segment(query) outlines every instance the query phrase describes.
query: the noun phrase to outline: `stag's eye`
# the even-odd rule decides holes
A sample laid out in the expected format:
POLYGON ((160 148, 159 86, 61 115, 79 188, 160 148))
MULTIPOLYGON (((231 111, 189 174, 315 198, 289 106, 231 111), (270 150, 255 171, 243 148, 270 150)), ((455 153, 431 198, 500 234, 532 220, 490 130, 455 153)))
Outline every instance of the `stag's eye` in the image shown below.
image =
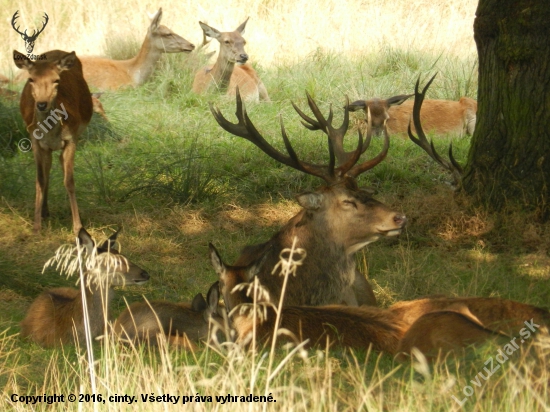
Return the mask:
POLYGON ((28 81, 29 83, 33 83, 35 81, 31 78, 29 78, 28 81))
POLYGON ((229 40, 225 40, 224 43, 228 45, 230 44, 230 41, 229 40))
POLYGON ((60 81, 59 78, 58 80, 54 80, 54 82, 52 82, 56 85, 59 85, 60 81))
POLYGON ((344 200, 343 203, 345 203, 345 204, 353 206, 356 210, 357 209, 357 205, 355 201, 351 200, 344 200))

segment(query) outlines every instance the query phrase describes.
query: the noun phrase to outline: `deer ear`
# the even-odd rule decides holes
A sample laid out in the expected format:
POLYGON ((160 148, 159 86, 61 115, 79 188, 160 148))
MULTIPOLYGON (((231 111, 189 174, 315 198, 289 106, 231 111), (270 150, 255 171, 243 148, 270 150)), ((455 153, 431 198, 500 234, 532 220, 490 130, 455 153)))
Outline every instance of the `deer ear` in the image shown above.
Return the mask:
POLYGON ((63 71, 71 69, 74 65, 76 61, 76 55, 74 51, 72 52, 67 54, 57 61, 56 65, 59 71, 63 71))
POLYGON ((366 107, 366 101, 364 100, 358 100, 349 104, 348 107, 349 111, 353 111, 352 112, 365 109, 366 107))
POLYGON ((241 34, 243 34, 245 30, 246 25, 249 19, 249 17, 247 17, 247 19, 235 30, 237 31, 241 34))
POLYGON ((217 39, 220 37, 221 33, 216 29, 204 23, 199 21, 199 25, 200 25, 205 35, 212 38, 217 39))
POLYGON ((31 60, 27 58, 27 56, 21 53, 14 49, 13 54, 13 59, 16 66, 20 69, 29 71, 34 65, 34 64, 31 60))
POLYGON ((120 234, 121 229, 119 229, 99 246, 99 248, 104 249, 110 250, 114 250, 118 251, 117 243, 117 239, 119 232, 120 234))
POLYGON ((324 197, 322 194, 314 192, 309 192, 298 195, 296 198, 299 204, 304 208, 308 210, 316 210, 322 207, 324 197))
POLYGON ((410 94, 406 95, 399 95, 391 97, 386 100, 388 107, 395 105, 400 105, 408 99, 414 95, 415 94, 410 94))
POLYGON ((218 275, 220 279, 224 279, 226 271, 226 267, 221 258, 217 250, 213 245, 212 243, 209 243, 209 248, 211 263, 214 269, 218 275))
POLYGON ((83 228, 81 228, 78 234, 79 245, 85 247, 87 252, 88 256, 91 256, 95 247, 95 243, 92 238, 90 234, 83 228))
POLYGON ((162 16, 162 8, 158 8, 160 9, 155 13, 149 16, 151 20, 150 29, 151 31, 155 31, 158 30, 162 16))
POLYGON ((216 281, 210 288, 207 294, 207 302, 210 313, 217 313, 218 309, 219 299, 219 281, 216 281))
POLYGON ((201 312, 208 308, 206 301, 201 293, 198 293, 194 298, 191 305, 193 310, 197 312, 201 312))

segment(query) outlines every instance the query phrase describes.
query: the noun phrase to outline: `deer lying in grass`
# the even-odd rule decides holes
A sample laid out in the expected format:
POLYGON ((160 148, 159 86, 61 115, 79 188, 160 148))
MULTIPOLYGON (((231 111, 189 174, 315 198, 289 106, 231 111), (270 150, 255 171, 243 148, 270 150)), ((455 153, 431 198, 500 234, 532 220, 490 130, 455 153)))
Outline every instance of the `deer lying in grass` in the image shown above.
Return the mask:
POLYGON ((425 314, 421 316, 412 323, 399 343, 398 351, 400 360, 406 360, 413 348, 417 348, 430 361, 435 359, 439 356, 474 345, 478 345, 486 343, 491 340, 502 340, 505 338, 509 340, 505 335, 498 333, 484 327, 467 315, 456 311, 438 311, 425 314))
MULTIPOLYGON (((91 337, 94 338, 104 333, 109 316, 109 307, 114 295, 113 286, 133 284, 143 284, 149 280, 149 274, 119 253, 116 244, 117 232, 98 247, 87 231, 82 227, 78 235, 79 243, 86 247, 88 268, 85 274, 85 292, 90 324, 91 337)), ((26 317, 21 323, 21 336, 29 338, 40 345, 48 347, 63 344, 73 343, 75 339, 82 343, 85 338, 82 295, 80 290, 71 288, 55 288, 47 291, 37 297, 28 310, 26 317)))
POLYGON ((93 104, 89 89, 83 77, 81 64, 74 52, 69 53, 55 49, 44 54, 45 59, 34 62, 28 59, 24 54, 14 51, 13 56, 16 67, 28 71, 28 78, 21 95, 20 106, 21 114, 29 132, 37 171, 34 222, 34 232, 40 231, 42 218, 49 217, 48 202, 47 204, 50 171, 53 151, 61 150, 60 158, 63 170, 64 182, 70 201, 74 233, 78 234, 82 226, 76 200, 74 178, 74 159, 78 138, 87 126, 92 116, 93 104))
POLYGON ((122 87, 143 85, 151 75, 158 61, 163 53, 191 52, 195 46, 165 26, 159 24, 162 17, 162 7, 152 17, 150 26, 138 55, 128 60, 114 60, 100 57, 84 56, 80 57, 83 67, 84 77, 90 86, 102 90, 115 90, 122 87))
POLYGON ((526 327, 525 322, 531 321, 547 330, 550 325, 550 314, 547 310, 530 305, 510 300, 500 298, 467 297, 463 298, 429 298, 399 302, 390 307, 389 310, 396 314, 398 318, 410 326, 422 316, 430 312, 443 311, 451 311, 460 312, 473 319, 488 329, 511 336, 519 335, 520 330, 526 327))
POLYGON ((216 62, 213 66, 209 66, 201 69, 196 73, 192 88, 193 92, 200 94, 205 92, 211 87, 215 87, 222 92, 226 92, 230 95, 235 95, 237 86, 245 100, 257 101, 261 100, 270 101, 267 90, 254 69, 247 62, 249 58, 244 49, 246 42, 242 36, 244 32, 248 17, 234 32, 221 32, 214 28, 202 22, 199 23, 205 35, 219 41, 220 45, 220 51, 216 62))
MULTIPOLYGON (((420 117, 424 130, 441 135, 445 134, 472 135, 475 129, 477 108, 477 101, 467 97, 463 97, 458 101, 425 99, 420 113, 420 117)), ((395 96, 385 100, 380 99, 360 100, 354 102, 349 105, 351 111, 365 110, 369 107, 372 120, 373 130, 376 134, 381 134, 384 123, 387 120, 387 127, 390 134, 407 135, 409 122, 412 115, 414 102, 406 101, 413 94, 395 96)))
POLYGON ((218 308, 219 292, 217 281, 208 291, 206 302, 202 294, 197 294, 191 303, 173 303, 164 301, 142 302, 134 303, 118 317, 114 326, 114 331, 121 339, 136 342, 147 342, 153 345, 158 344, 157 335, 165 335, 169 343, 173 345, 178 345, 188 349, 196 349, 195 342, 203 341, 209 339, 210 323, 211 319, 221 320, 218 314, 218 308))
POLYGON ((298 239, 297 247, 307 250, 307 257, 298 270, 296 276, 290 279, 285 301, 287 305, 320 305, 345 303, 350 305, 377 304, 371 288, 364 276, 356 271, 355 253, 368 244, 380 238, 398 235, 406 224, 406 217, 372 198, 367 191, 359 189, 355 180, 359 175, 376 166, 385 158, 389 145, 389 137, 385 131, 384 149, 375 158, 358 163, 359 158, 369 146, 371 136, 370 130, 364 142, 360 132, 357 147, 353 152, 344 152, 343 141, 349 122, 349 110, 345 108, 343 125, 337 129, 332 126, 332 109, 327 119, 323 116, 312 98, 308 95, 308 103, 316 119, 311 119, 294 106, 308 128, 315 130, 320 129, 328 136, 329 152, 329 164, 325 166, 299 160, 291 145, 281 121, 282 135, 288 155, 283 154, 268 143, 255 127, 244 109, 240 94, 237 89, 237 124, 231 123, 216 109, 210 106, 216 120, 222 128, 235 135, 247 139, 275 160, 300 171, 323 179, 327 184, 315 191, 299 195, 297 199, 303 209, 267 242, 246 248, 236 262, 235 266, 246 266, 265 254, 265 259, 258 272, 258 276, 263 286, 267 288, 274 302, 279 300, 283 281, 270 273, 277 263, 282 250, 291 247, 294 237, 298 239))
MULTIPOLYGON (((372 307, 352 307, 340 305, 314 307, 302 306, 283 306, 279 326, 287 332, 277 339, 282 342, 289 340, 296 342, 309 341, 306 346, 326 345, 327 341, 331 345, 361 349, 365 349, 372 345, 373 349, 394 354, 405 329, 390 311, 372 307)), ((233 326, 236 330, 238 344, 247 345, 252 341, 252 334, 256 330, 256 342, 263 343, 272 339, 276 325, 276 310, 268 298, 262 297, 256 300, 256 308, 254 305, 253 293, 247 290, 260 270, 265 256, 247 266, 229 266, 225 264, 214 246, 209 244, 211 262, 219 278, 221 292, 233 326), (257 309, 257 317, 252 313, 257 309)))

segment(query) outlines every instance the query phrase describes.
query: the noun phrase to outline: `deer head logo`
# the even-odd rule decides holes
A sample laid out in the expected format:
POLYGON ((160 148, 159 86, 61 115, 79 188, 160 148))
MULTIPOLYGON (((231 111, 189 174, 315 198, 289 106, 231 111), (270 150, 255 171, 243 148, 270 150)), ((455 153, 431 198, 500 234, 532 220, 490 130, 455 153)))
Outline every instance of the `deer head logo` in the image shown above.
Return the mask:
POLYGON ((12 21, 12 26, 16 32, 20 34, 22 38, 25 42, 27 53, 31 54, 33 51, 35 42, 40 33, 43 31, 47 24, 49 19, 48 14, 44 13, 44 20, 42 28, 38 31, 34 30, 32 35, 30 36, 27 35, 27 29, 23 32, 19 31, 19 26, 15 26, 18 15, 18 9, 13 16, 12 21))

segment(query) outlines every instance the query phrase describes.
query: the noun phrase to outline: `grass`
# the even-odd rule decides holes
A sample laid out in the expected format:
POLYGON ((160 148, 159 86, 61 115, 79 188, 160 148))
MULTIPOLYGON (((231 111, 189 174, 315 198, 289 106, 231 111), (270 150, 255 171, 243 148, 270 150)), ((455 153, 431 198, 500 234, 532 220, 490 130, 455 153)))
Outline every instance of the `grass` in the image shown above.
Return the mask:
MULTIPOLYGON (((77 196, 84 225, 97 237, 122 225, 122 252, 152 275, 144 287, 120 289, 112 310, 117 315, 126 304, 143 298, 190 301, 197 292, 206 292, 216 277, 208 261, 208 242, 212 240, 229 262, 236 260, 242 246, 265 241, 299 209, 292 196, 319 186, 320 181, 275 163, 248 142, 225 133, 214 121, 207 105, 212 101, 232 120, 235 100, 217 95, 195 96, 189 91, 197 62, 187 55, 164 56, 152 80, 139 89, 104 94, 101 99, 110 119, 109 124, 95 114, 78 147, 75 163, 77 196)), ((251 18, 245 34, 250 55, 274 102, 247 106, 251 119, 270 142, 283 151, 278 118, 282 116, 297 154, 308 161, 326 163, 327 149, 322 133, 305 131, 290 103, 306 108, 305 89, 316 99, 325 114, 332 103, 338 125, 345 94, 351 99, 410 93, 417 76, 440 72, 429 91, 429 98, 477 97, 477 66, 471 33, 475 1, 434 2, 349 2, 346 9, 326 0, 306 13, 305 2, 241 1, 241 8, 216 8, 216 13, 187 3, 166 3, 163 23, 198 45, 198 18, 223 30, 235 28, 248 14, 251 18)), ((369 276, 381 306, 426 295, 498 296, 547 307, 550 284, 550 226, 539 224, 522 211, 510 210, 494 216, 471 208, 446 185, 450 177, 408 140, 394 138, 386 161, 360 178, 359 184, 376 188, 376 198, 407 215, 410 224, 400 238, 376 242, 358 254, 358 267, 369 276)), ((493 345, 430 368, 397 363, 384 354, 316 350, 290 355, 280 348, 275 355, 275 365, 283 365, 268 384, 267 350, 253 357, 230 346, 222 350, 207 347, 193 354, 172 349, 123 348, 107 342, 94 347, 98 390, 104 395, 144 394, 201 395, 214 397, 213 403, 193 404, 196 410, 257 410, 265 405, 215 402, 215 395, 263 395, 267 387, 278 401, 266 409, 321 410, 458 410, 462 391, 498 350, 493 345)), ((30 303, 44 289, 73 284, 50 268, 41 275, 42 265, 61 244, 73 242, 69 207, 58 162, 54 161, 50 191, 50 213, 41 235, 32 234, 35 168, 31 153, 21 153, 16 144, 26 136, 16 102, 0 102, 0 273, 0 384, 2 409, 27 410, 27 406, 11 403, 10 394, 90 393, 86 357, 71 346, 60 350, 43 349, 19 338, 16 333, 30 303)), ((45 9, 51 21, 37 43, 41 49, 61 48, 123 57, 139 43, 147 25, 145 13, 132 15, 114 3, 55 5, 30 0, 0 8, 4 23, 18 7, 23 20, 45 9), (103 41, 106 32, 121 41, 103 41)), ((466 410, 548 410, 549 342, 541 338, 515 355, 462 406, 466 410)), ((436 137, 436 146, 443 152, 451 139, 457 160, 465 162, 469 146, 468 138, 436 137)), ((11 48, 22 48, 22 42, 6 23, 6 43, 0 70, 9 75, 11 48)), ((163 410, 168 404, 140 402, 130 406, 107 402, 108 410, 163 410)), ((368 151, 372 157, 383 145, 377 138, 368 151)), ((347 144, 351 147, 356 135, 350 133, 347 144)), ((82 410, 92 410, 92 403, 83 403, 82 410)), ((145 10, 144 4, 136 3, 131 8, 145 10)), ((40 403, 35 410, 49 408, 40 403)))

